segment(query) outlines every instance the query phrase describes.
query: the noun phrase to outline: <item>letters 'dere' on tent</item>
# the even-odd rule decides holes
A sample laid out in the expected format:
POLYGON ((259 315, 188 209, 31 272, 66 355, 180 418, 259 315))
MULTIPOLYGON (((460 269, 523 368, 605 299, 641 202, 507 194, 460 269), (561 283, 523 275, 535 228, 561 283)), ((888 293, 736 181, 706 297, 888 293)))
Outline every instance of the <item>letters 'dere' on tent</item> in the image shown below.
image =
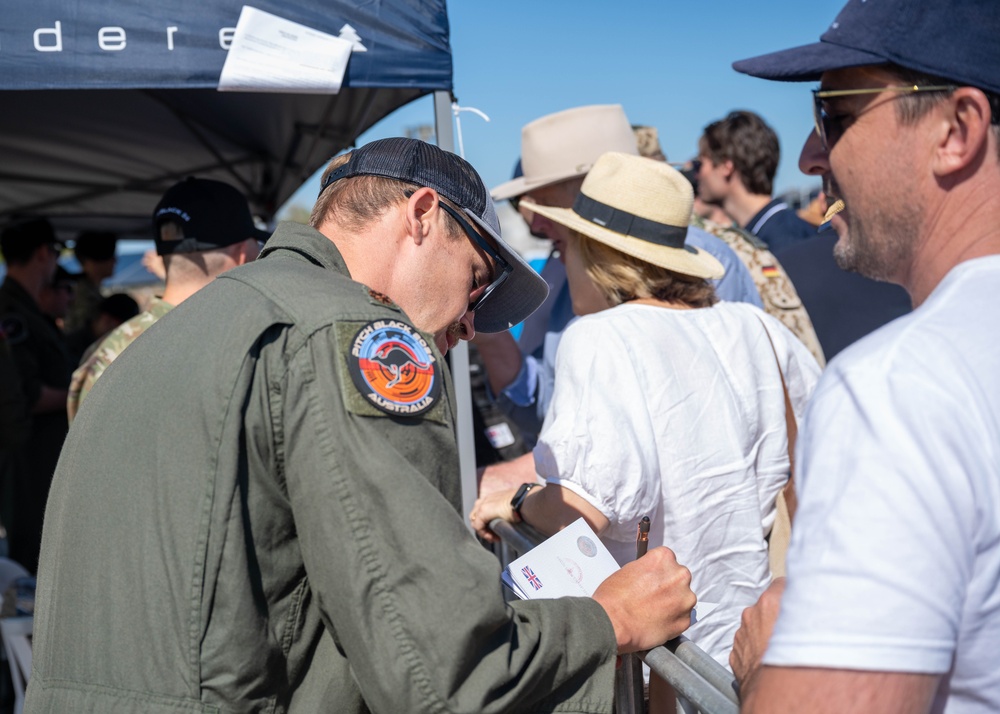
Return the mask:
POLYGON ((265 222, 302 183, 337 152, 352 145, 362 132, 402 105, 431 92, 451 97, 452 65, 445 0, 375 0, 363 4, 345 0, 258 0, 251 8, 334 37, 348 59, 339 92, 300 91, 294 81, 276 91, 217 91, 221 75, 244 5, 236 0, 165 3, 159 0, 37 0, 30 3, 8 3, 0 23, 0 226, 21 216, 48 216, 66 238, 85 227, 118 230, 148 237, 150 212, 165 189, 188 174, 231 182, 247 196, 254 210, 265 222))

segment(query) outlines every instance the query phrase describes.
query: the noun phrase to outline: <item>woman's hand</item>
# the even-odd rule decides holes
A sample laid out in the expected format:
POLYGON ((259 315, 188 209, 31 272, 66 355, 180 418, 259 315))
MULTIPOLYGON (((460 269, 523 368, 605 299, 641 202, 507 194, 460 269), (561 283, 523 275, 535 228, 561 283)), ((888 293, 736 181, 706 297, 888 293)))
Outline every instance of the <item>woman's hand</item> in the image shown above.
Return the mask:
POLYGON ((509 522, 515 522, 519 521, 511 506, 511 501, 516 494, 516 490, 502 490, 487 495, 477 499, 470 514, 470 522, 479 537, 490 543, 498 542, 499 538, 488 528, 489 524, 494 518, 499 518, 509 522))

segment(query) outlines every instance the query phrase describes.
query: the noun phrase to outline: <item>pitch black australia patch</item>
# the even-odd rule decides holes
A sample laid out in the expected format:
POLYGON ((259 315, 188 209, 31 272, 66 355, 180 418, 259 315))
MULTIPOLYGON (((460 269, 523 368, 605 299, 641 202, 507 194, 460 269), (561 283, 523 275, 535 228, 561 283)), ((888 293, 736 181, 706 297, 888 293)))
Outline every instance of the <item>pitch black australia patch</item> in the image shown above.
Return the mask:
POLYGON ((389 319, 368 322, 359 330, 352 341, 347 361, 350 374, 357 389, 373 406, 386 413, 398 416, 417 416, 428 412, 438 400, 441 389, 441 376, 436 366, 436 360, 430 347, 416 330, 404 322, 389 319))

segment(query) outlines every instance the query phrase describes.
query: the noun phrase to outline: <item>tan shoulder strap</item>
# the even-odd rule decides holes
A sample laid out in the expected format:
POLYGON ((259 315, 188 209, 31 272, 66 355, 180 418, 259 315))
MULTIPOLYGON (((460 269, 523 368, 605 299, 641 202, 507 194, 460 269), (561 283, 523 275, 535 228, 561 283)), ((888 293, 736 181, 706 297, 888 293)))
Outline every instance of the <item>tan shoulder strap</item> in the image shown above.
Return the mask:
POLYGON ((770 564, 772 577, 785 576, 785 556, 791 536, 791 528, 797 505, 797 498, 794 485, 794 453, 797 436, 797 423, 778 355, 772 339, 765 323, 761 321, 775 357, 784 395, 785 407, 785 414, 790 470, 789 480, 778 496, 776 504, 777 511, 775 521, 768 539, 770 564))

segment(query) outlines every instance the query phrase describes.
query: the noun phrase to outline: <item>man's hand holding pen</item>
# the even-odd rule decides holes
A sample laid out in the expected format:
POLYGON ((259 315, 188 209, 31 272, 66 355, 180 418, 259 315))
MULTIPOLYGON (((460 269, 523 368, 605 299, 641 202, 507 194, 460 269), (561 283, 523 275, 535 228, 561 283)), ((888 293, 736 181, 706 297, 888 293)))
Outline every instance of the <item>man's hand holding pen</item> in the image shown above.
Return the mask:
POLYGON ((690 587, 691 575, 687 568, 677 563, 674 553, 666 547, 658 547, 651 550, 641 559, 628 563, 605 580, 594 593, 593 598, 603 606, 614 627, 619 654, 645 650, 658 646, 684 632, 690 624, 691 612, 696 603, 696 598, 690 587))
MULTIPOLYGON (((619 654, 646 650, 658 646, 682 633, 689 627, 696 598, 690 587, 691 575, 687 568, 678 564, 674 553, 666 547, 657 547, 647 553, 649 520, 647 516, 640 522, 637 543, 637 560, 627 564, 607 578, 593 594, 593 599, 602 605, 613 625, 619 654)), ((548 486, 527 491, 518 500, 516 492, 497 492, 478 499, 470 514, 470 522, 480 537, 491 542, 498 539, 488 528, 494 517, 516 522, 513 503, 523 504, 522 516, 525 521, 544 532, 548 528, 558 530, 553 523, 569 523, 583 514, 598 535, 608 526, 606 517, 569 490, 548 486), (556 504, 547 510, 541 502, 553 494, 556 504)))

